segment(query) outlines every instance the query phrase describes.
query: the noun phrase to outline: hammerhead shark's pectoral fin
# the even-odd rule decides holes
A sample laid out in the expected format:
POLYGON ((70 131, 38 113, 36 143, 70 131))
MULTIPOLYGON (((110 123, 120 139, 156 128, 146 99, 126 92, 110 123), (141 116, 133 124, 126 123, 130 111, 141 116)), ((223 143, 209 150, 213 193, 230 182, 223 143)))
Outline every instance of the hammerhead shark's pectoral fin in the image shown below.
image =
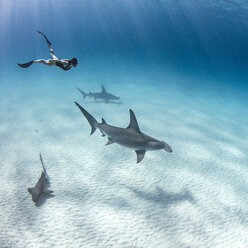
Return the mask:
POLYGON ((103 137, 107 136, 101 131, 102 135, 102 137, 103 137))
POLYGON ((147 150, 135 150, 135 151, 137 155, 137 163, 141 162, 143 159, 145 155, 146 151, 147 150))
POLYGON ((45 189, 41 192, 45 194, 50 194, 54 192, 54 191, 46 189, 45 189))
POLYGON ((27 189, 30 194, 32 195, 32 193, 34 189, 35 188, 29 188, 27 189))
POLYGON ((105 144, 108 145, 113 144, 114 143, 108 136, 108 142, 105 144))

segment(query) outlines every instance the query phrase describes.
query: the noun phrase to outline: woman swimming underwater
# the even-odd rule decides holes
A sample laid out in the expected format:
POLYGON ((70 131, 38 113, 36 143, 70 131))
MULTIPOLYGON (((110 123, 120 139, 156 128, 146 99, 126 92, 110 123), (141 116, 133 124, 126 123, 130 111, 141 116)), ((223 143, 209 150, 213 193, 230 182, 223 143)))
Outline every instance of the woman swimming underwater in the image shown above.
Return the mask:
POLYGON ((71 69, 72 67, 76 67, 78 63, 76 58, 74 57, 71 59, 61 59, 57 58, 54 54, 54 52, 51 46, 52 45, 50 41, 47 38, 45 34, 39 31, 36 31, 40 34, 44 36, 48 45, 50 53, 50 59, 46 60, 42 59, 33 60, 23 64, 18 64, 20 67, 25 68, 29 67, 30 66, 34 63, 42 63, 49 66, 57 66, 66 71, 71 69))

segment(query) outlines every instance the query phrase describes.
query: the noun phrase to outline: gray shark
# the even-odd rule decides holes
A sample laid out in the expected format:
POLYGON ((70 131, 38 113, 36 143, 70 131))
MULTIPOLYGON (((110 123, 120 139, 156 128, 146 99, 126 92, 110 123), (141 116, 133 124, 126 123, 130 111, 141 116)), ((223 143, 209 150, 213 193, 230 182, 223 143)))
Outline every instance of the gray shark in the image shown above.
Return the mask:
POLYGON ((91 91, 88 93, 86 93, 78 88, 77 88, 80 93, 82 94, 84 99, 87 97, 94 98, 94 100, 98 99, 102 99, 106 101, 104 102, 109 102, 111 100, 118 100, 121 98, 119 97, 118 97, 112 94, 107 92, 103 85, 101 85, 102 89, 102 91, 100 92, 92 93, 91 91))
POLYGON ((40 159, 43 169, 43 170, 39 179, 34 188, 28 188, 28 192, 32 195, 32 198, 33 202, 37 202, 42 194, 50 194, 54 192, 51 190, 46 189, 46 188, 48 181, 48 176, 43 162, 41 154, 39 155, 40 159))
POLYGON ((145 155, 146 151, 151 150, 158 150, 163 149, 171 154, 172 150, 171 147, 167 143, 163 141, 158 140, 147 135, 141 132, 138 125, 136 118, 132 110, 130 108, 130 123, 127 128, 123 128, 112 126, 107 124, 105 120, 102 117, 102 123, 98 123, 95 118, 86 111, 82 106, 75 102, 76 105, 80 110, 88 121, 91 126, 91 134, 93 134, 97 128, 101 131, 102 135, 108 137, 108 141, 106 145, 110 145, 111 144, 116 143, 125 147, 135 150, 137 157, 137 163, 141 162, 145 155))

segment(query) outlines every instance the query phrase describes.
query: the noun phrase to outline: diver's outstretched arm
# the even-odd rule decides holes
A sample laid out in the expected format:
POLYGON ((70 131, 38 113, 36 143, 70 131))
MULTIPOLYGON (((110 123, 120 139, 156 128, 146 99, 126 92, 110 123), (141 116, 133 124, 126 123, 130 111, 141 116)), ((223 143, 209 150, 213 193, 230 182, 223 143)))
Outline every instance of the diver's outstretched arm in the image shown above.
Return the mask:
POLYGON ((51 48, 52 43, 51 43, 43 32, 37 30, 38 33, 44 36, 44 38, 45 38, 49 48, 51 48))

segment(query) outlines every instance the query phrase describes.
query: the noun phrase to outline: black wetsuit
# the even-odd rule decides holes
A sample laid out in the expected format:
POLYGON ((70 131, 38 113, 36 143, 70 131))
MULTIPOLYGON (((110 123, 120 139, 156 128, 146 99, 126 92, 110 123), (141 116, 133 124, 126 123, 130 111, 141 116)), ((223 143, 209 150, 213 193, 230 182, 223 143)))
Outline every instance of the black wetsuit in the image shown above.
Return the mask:
POLYGON ((57 66, 64 70, 65 71, 70 70, 72 68, 71 63, 70 61, 68 64, 69 65, 64 66, 64 64, 58 61, 55 63, 56 65, 57 66))

